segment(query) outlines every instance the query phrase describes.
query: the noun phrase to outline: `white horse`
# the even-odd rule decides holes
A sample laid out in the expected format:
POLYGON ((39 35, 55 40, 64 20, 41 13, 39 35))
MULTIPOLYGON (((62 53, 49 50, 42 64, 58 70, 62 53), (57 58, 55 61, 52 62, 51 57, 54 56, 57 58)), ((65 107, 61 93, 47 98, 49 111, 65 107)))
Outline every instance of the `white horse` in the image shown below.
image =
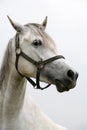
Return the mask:
POLYGON ((49 84, 47 87, 52 84, 56 85, 58 91, 61 92, 67 91, 70 89, 75 87, 77 78, 78 77, 78 73, 66 64, 63 56, 58 55, 56 47, 54 43, 54 42, 45 31, 45 29, 47 22, 47 16, 46 18, 43 22, 42 24, 36 24, 32 23, 32 24, 21 25, 15 22, 8 17, 10 22, 16 31, 17 32, 15 36, 11 39, 10 40, 6 50, 0 72, 0 130, 65 130, 67 129, 63 127, 56 124, 43 113, 41 112, 33 100, 29 97, 29 93, 27 92, 26 85, 27 80, 35 87, 38 89, 42 89, 39 84, 39 80, 45 82, 49 84), (36 83, 29 78, 31 77, 36 78, 36 83))

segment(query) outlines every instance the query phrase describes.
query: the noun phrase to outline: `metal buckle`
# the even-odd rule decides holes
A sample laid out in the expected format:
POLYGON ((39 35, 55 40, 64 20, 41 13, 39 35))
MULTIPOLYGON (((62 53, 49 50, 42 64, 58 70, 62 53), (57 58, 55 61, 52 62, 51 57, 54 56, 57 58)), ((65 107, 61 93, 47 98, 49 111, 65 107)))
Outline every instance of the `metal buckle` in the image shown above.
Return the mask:
POLYGON ((20 55, 22 51, 21 48, 16 48, 16 54, 19 55, 20 55))

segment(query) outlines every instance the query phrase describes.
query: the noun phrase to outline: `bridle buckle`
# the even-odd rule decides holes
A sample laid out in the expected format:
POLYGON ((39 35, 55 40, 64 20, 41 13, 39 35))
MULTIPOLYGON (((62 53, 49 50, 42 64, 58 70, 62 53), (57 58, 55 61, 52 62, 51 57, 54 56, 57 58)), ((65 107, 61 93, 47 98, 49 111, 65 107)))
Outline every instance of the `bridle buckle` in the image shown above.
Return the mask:
POLYGON ((16 54, 19 55, 20 55, 22 51, 21 48, 16 48, 16 54))

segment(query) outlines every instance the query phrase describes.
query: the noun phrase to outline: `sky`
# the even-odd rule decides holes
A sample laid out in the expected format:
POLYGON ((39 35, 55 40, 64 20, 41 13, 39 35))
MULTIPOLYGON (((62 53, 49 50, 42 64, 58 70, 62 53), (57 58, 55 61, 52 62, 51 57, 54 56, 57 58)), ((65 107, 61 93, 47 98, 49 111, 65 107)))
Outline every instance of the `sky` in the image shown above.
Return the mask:
POLYGON ((53 38, 58 49, 60 54, 64 55, 66 57, 66 61, 74 68, 79 72, 79 78, 76 87, 68 92, 62 93, 58 93, 53 85, 49 88, 43 91, 33 89, 31 85, 28 82, 29 89, 29 93, 36 102, 42 111, 43 111, 53 120, 57 123, 67 127, 70 130, 87 130, 87 81, 87 73, 87 62, 86 58, 87 52, 87 1, 85 0, 32 0, 13 0, 15 1, 9 0, 1 0, 0 3, 0 65, 4 54, 4 52, 10 38, 14 36, 15 32, 13 28, 11 26, 7 18, 8 14, 11 18, 20 23, 23 24, 30 22, 35 22, 40 23, 44 20, 45 16, 48 16, 48 22, 46 30, 49 35, 53 38))

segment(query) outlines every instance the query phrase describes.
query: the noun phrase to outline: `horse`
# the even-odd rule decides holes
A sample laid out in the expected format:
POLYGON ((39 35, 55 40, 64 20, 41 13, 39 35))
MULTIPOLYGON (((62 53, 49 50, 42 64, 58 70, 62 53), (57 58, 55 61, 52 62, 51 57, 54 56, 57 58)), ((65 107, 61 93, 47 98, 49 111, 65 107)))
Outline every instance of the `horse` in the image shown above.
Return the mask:
POLYGON ((78 73, 67 64, 65 60, 64 56, 58 54, 57 48, 56 45, 51 37, 47 34, 45 30, 47 23, 47 16, 41 24, 34 23, 30 23, 23 25, 18 23, 14 21, 8 16, 8 18, 12 26, 16 31, 16 33, 14 37, 10 39, 6 49, 5 53, 0 70, 0 130, 67 130, 67 128, 61 126, 55 123, 46 115, 41 111, 31 97, 30 97, 28 92, 26 88, 27 81, 28 81, 32 84, 35 89, 40 89, 42 90, 47 88, 52 84, 56 86, 57 90, 61 93, 67 91, 68 91, 76 86, 77 79, 78 77, 78 73), (49 85, 42 87, 41 88, 40 81, 44 82, 49 85), (36 81, 33 81, 32 78, 36 78, 36 81))

